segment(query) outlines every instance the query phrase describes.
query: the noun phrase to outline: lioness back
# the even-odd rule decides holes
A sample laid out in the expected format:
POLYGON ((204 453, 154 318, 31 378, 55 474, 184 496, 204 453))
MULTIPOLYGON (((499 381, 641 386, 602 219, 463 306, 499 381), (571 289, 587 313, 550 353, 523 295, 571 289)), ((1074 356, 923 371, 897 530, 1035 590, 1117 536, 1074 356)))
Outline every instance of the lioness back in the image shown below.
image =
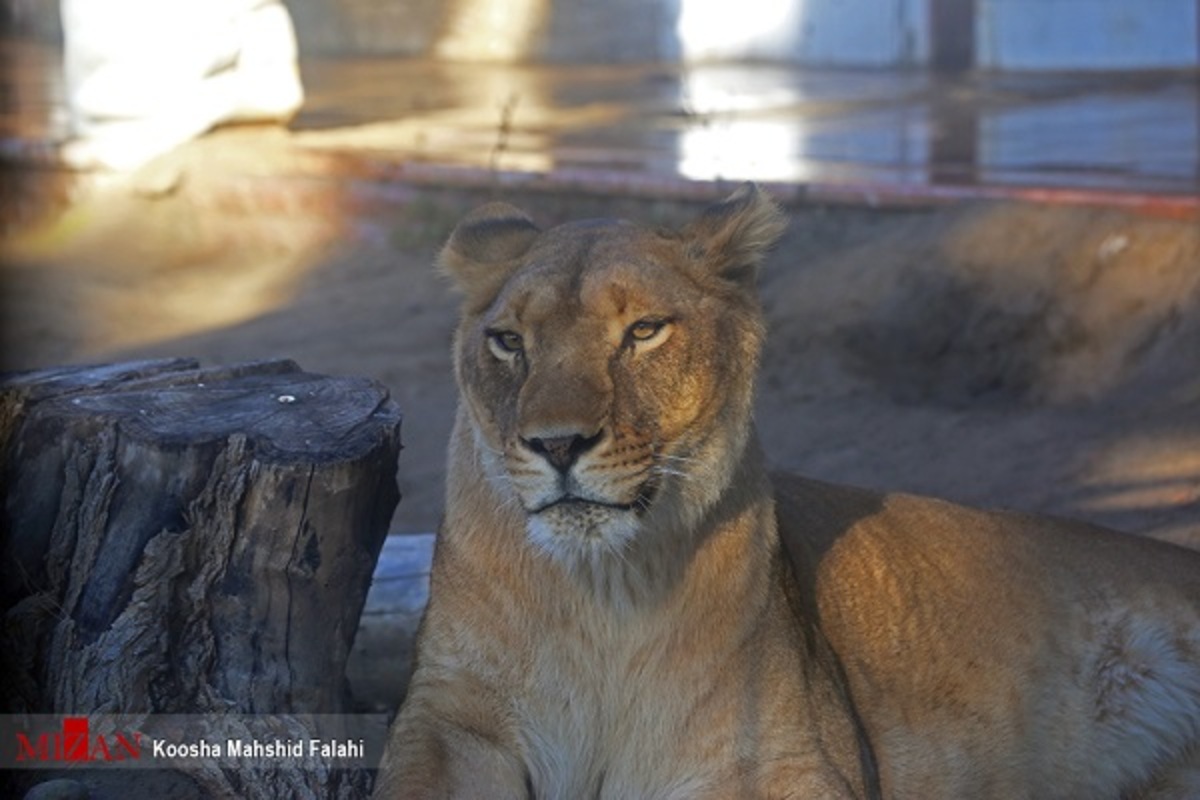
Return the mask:
POLYGON ((1073 521, 1023 514, 981 511, 932 499, 836 486, 792 475, 776 474, 779 527, 815 616, 844 666, 854 702, 880 758, 882 787, 889 797, 1122 797, 1158 781, 1165 797, 1192 797, 1173 781, 1194 781, 1200 728, 1200 554, 1073 521))
POLYGON ((973 510, 929 499, 880 494, 768 473, 753 427, 753 387, 765 328, 754 279, 763 255, 784 229, 780 209, 748 185, 679 230, 659 230, 617 220, 589 220, 543 230, 521 211, 505 204, 486 205, 460 222, 439 260, 464 296, 454 347, 459 403, 449 454, 446 504, 409 693, 394 725, 376 790, 379 797, 696 798, 1111 798, 1200 796, 1200 554, 1060 520, 973 510))

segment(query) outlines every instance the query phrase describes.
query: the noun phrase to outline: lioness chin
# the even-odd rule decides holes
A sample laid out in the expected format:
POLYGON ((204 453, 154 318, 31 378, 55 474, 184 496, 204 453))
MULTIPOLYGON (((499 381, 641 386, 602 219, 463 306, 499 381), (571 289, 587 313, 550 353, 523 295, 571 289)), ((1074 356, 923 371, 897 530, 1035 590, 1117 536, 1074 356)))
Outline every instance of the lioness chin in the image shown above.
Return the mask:
POLYGON ((409 694, 394 726, 378 782, 378 797, 583 798, 1071 798, 1200 797, 1200 554, 1068 521, 974 510, 930 499, 873 493, 767 472, 752 428, 752 389, 764 328, 754 283, 756 267, 784 228, 782 213, 753 186, 746 186, 681 230, 666 232, 603 219, 542 230, 511 205, 487 205, 462 220, 441 255, 441 265, 465 295, 454 351, 461 400, 450 448, 447 502, 409 694))

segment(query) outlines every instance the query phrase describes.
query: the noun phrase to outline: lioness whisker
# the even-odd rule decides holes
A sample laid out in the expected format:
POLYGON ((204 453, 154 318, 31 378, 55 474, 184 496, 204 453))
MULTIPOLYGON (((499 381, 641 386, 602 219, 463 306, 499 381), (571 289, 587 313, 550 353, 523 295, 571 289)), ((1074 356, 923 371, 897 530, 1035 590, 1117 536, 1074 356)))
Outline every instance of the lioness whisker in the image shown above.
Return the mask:
POLYGON ((675 455, 662 453, 658 453, 653 457, 660 460, 668 460, 693 463, 699 460, 693 457, 675 455))
POLYGON ((686 479, 690 479, 693 477, 691 473, 678 469, 674 469, 660 465, 655 465, 652 469, 652 474, 657 475, 670 475, 686 479))

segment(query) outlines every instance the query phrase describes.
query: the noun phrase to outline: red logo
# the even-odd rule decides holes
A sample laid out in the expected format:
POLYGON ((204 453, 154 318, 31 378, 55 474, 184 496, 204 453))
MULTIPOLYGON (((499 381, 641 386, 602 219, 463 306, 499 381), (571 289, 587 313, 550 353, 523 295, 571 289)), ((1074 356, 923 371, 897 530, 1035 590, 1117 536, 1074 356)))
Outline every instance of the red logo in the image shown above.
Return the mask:
POLYGON ((63 719, 61 732, 35 734, 31 740, 29 734, 17 732, 17 762, 111 762, 141 759, 142 734, 138 732, 129 733, 91 734, 88 718, 82 717, 68 717, 63 719))

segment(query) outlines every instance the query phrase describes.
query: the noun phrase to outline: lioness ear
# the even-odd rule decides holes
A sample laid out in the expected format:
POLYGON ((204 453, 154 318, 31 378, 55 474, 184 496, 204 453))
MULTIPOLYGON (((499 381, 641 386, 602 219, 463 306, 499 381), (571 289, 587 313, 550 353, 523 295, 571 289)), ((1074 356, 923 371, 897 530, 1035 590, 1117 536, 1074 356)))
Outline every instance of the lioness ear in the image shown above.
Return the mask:
POLYGON ((776 204, 753 183, 746 183, 726 199, 706 209, 697 220, 683 230, 685 240, 689 241, 689 254, 707 271, 748 287, 754 283, 758 266, 787 227, 786 217, 776 204))
POLYGON ((489 302, 520 261, 541 231, 523 211, 506 203, 490 203, 472 211, 457 225, 438 257, 438 265, 443 272, 451 277, 472 302, 489 302))

